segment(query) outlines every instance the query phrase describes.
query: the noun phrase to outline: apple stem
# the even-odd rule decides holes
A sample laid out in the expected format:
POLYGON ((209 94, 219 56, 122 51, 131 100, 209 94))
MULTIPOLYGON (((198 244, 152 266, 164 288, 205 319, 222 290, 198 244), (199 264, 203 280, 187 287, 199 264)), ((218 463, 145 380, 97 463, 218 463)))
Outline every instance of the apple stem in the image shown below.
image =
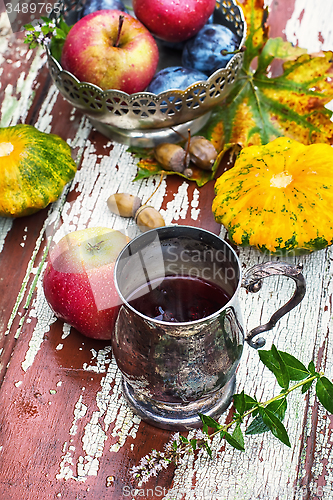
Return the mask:
POLYGON ((99 242, 94 245, 93 245, 90 243, 88 243, 88 251, 92 253, 94 253, 94 251, 99 251, 101 249, 101 245, 105 242, 102 240, 99 242))
POLYGON ((117 47, 119 46, 120 39, 122 27, 123 27, 124 20, 124 16, 122 15, 119 16, 118 32, 116 41, 114 46, 117 47))

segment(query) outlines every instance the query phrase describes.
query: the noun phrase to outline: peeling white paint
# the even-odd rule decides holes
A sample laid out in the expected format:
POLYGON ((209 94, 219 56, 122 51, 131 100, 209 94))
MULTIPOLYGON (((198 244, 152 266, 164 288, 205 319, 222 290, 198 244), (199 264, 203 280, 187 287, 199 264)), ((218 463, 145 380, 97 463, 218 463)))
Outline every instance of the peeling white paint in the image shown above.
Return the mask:
POLYGON ((46 333, 50 331, 50 325, 56 321, 56 318, 47 303, 42 290, 42 285, 40 281, 37 285, 38 299, 35 300, 31 309, 29 315, 37 318, 37 323, 35 327, 31 338, 28 345, 28 349, 25 355, 25 358, 21 365, 24 372, 26 372, 30 366, 31 367, 36 356, 44 340, 46 333))
POLYGON ((71 326, 69 324, 65 323, 64 323, 62 328, 63 332, 61 338, 63 340, 67 338, 70 334, 71 330, 71 326))
POLYGON ((0 217, 0 253, 3 249, 3 245, 4 247, 5 240, 12 227, 13 223, 13 219, 8 218, 0 217))
POLYGON ((137 415, 133 415, 133 413, 125 403, 124 407, 124 411, 118 417, 115 422, 115 426, 114 427, 111 435, 118 438, 118 441, 110 447, 110 452, 118 452, 125 443, 129 436, 135 439, 141 419, 137 415))
POLYGON ((5 98, 1 106, 0 121, 0 126, 4 127, 6 126, 15 125, 20 121, 24 123, 28 114, 29 109, 32 103, 35 93, 33 89, 35 80, 42 65, 45 64, 46 56, 42 49, 36 49, 32 63, 28 75, 22 75, 17 82, 18 88, 14 89, 12 85, 7 85, 5 92, 5 98), (19 92, 19 97, 17 97, 17 92, 19 92))
MULTIPOLYGON (((16 315, 20 314, 19 308, 22 304, 22 301, 26 298, 25 296, 27 292, 29 280, 31 276, 36 274, 37 270, 38 269, 34 269, 34 265, 35 259, 38 253, 44 234, 44 230, 47 225, 47 221, 46 221, 37 239, 30 261, 28 264, 25 276, 22 283, 20 291, 18 295, 15 303, 9 320, 7 325, 7 329, 5 335, 9 333, 16 315)), ((15 337, 18 338, 23 322, 22 320, 19 327, 16 332, 15 337)), ((33 317, 34 312, 35 311, 31 310, 29 316, 33 317)))
POLYGON ((69 431, 70 436, 71 435, 75 435, 77 432, 77 428, 78 428, 77 424, 78 420, 85 416, 87 411, 87 407, 86 405, 82 403, 83 395, 81 394, 79 398, 79 399, 75 405, 74 412, 74 419, 72 425, 72 426, 69 431))
MULTIPOLYGON (((73 140, 69 138, 66 141, 72 149, 78 149, 77 156, 77 164, 79 164, 81 160, 82 155, 86 145, 86 140, 89 135, 90 131, 92 130, 92 126, 88 118, 83 115, 80 120, 79 126, 76 134, 73 140)), ((74 107, 70 115, 74 117, 75 111, 74 107)))
MULTIPOLYGON (((56 476, 57 479, 64 479, 66 480, 74 478, 73 474, 72 467, 74 464, 72 455, 70 451, 66 451, 68 452, 65 452, 62 458, 60 465, 60 472, 56 476)), ((67 444, 68 443, 65 443, 64 448, 66 448, 67 444)))
POLYGON ((96 373, 102 373, 106 372, 106 365, 110 364, 111 359, 106 356, 111 352, 111 346, 96 352, 97 351, 92 350, 93 358, 97 360, 95 365, 89 365, 86 363, 83 364, 83 369, 87 371, 92 371, 96 373))
POLYGON ((7 36, 13 34, 8 16, 6 12, 2 12, 0 15, 0 33, 1 37, 0 38, 4 38, 7 36))
POLYGON ((97 365, 90 365, 100 369, 100 373, 104 373, 106 364, 110 366, 101 381, 101 389, 96 395, 96 404, 97 410, 93 412, 88 422, 82 420, 87 411, 87 407, 84 403, 83 395, 81 395, 75 406, 73 423, 69 432, 71 436, 78 433, 78 421, 81 425, 80 434, 82 434, 82 453, 74 459, 74 450, 70 450, 64 443, 64 454, 61 459, 57 479, 73 479, 77 481, 85 481, 87 477, 97 475, 99 467, 99 461, 102 456, 108 436, 109 427, 113 425, 112 436, 118 439, 117 444, 111 447, 111 451, 118 451, 129 436, 135 438, 140 419, 132 414, 121 395, 120 386, 121 377, 114 358, 109 358, 110 351, 106 348, 93 354, 92 361, 97 361, 97 365))
POLYGON ((287 22, 285 32, 287 39, 294 44, 313 52, 318 52, 321 50, 332 50, 333 36, 332 17, 333 19, 333 4, 331 0, 316 0, 316 8, 312 8, 313 4, 313 0, 296 0, 294 11, 291 17, 287 22))
POLYGON ((189 207, 188 190, 189 186, 187 182, 183 182, 179 187, 177 192, 174 195, 174 199, 167 204, 165 215, 161 209, 162 216, 163 214, 166 221, 166 224, 170 224, 172 220, 176 223, 180 219, 185 219, 188 212, 189 207))
POLYGON ((200 212, 199 205, 199 190, 196 188, 193 193, 193 198, 191 202, 191 217, 193 220, 197 220, 200 212))
POLYGON ((52 129, 52 121, 56 118, 52 114, 47 111, 52 109, 57 99, 59 92, 55 86, 56 85, 51 85, 48 92, 46 97, 43 102, 39 112, 37 121, 36 122, 35 127, 41 131, 47 133, 51 133, 52 129))

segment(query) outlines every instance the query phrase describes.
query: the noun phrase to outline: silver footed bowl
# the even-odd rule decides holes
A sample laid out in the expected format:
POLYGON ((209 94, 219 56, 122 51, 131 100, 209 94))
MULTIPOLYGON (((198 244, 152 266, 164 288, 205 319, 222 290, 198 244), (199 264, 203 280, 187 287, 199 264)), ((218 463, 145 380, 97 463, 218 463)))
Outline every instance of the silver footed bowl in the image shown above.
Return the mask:
MULTIPOLYGON (((171 89, 159 94, 144 92, 129 94, 115 89, 103 90, 96 85, 80 81, 71 73, 63 69, 60 63, 52 56, 47 48, 48 67, 53 81, 63 97, 90 118, 95 128, 110 138, 129 145, 151 147, 166 140, 179 140, 179 136, 190 128, 192 133, 197 132, 208 120, 213 108, 221 102, 229 94, 235 83, 243 63, 243 52, 234 54, 225 68, 215 71, 207 80, 194 83, 183 91, 171 89)), ((234 0, 217 0, 212 22, 228 26, 239 38, 239 49, 244 45, 246 34, 246 24, 242 10, 234 0)), ((181 51, 173 50, 156 40, 159 47, 160 59, 157 71, 168 66, 180 65, 181 51)), ((60 12, 52 15, 55 19, 62 14, 69 25, 76 22, 78 13, 84 6, 83 1, 76 2, 65 0, 61 6, 60 12)))

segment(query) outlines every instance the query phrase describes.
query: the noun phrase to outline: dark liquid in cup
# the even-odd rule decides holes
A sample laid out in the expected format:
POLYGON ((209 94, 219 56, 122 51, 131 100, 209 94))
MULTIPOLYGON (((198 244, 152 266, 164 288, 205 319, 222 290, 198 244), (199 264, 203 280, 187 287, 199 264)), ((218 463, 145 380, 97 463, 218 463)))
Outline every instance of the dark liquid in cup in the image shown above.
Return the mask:
POLYGON ((159 278, 148 283, 151 288, 149 292, 139 296, 140 288, 133 292, 127 300, 136 310, 147 316, 158 320, 170 322, 187 322, 201 319, 210 315, 217 311, 229 302, 230 296, 220 287, 201 278, 185 276, 167 276, 157 287, 156 285, 160 280, 159 278), (131 297, 137 297, 132 300, 131 297))

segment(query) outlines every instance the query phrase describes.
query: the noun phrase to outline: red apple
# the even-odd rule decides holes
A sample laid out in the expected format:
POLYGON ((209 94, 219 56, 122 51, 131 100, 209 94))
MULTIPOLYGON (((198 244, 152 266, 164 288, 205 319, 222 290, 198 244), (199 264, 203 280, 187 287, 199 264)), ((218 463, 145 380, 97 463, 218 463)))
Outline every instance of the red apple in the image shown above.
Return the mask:
POLYGON ((180 42, 188 39, 196 34, 206 23, 213 12, 216 4, 216 0, 133 0, 133 8, 136 16, 148 29, 155 36, 169 42, 180 42))
POLYGON ((128 238, 119 231, 103 227, 96 227, 75 231, 62 238, 50 252, 47 265, 43 279, 43 286, 46 299, 57 317, 74 327, 85 336, 97 339, 110 339, 118 313, 120 305, 120 300, 115 288, 113 275, 115 261, 119 253, 128 242, 128 238))
POLYGON ((94 12, 84 17, 73 26, 67 36, 62 50, 61 63, 62 67, 76 76, 79 81, 92 83, 104 90, 113 89, 120 90, 130 94, 144 90, 151 80, 156 70, 159 56, 157 45, 153 37, 140 21, 123 11, 106 9, 94 12), (121 16, 123 16, 123 23, 120 22, 121 16))

